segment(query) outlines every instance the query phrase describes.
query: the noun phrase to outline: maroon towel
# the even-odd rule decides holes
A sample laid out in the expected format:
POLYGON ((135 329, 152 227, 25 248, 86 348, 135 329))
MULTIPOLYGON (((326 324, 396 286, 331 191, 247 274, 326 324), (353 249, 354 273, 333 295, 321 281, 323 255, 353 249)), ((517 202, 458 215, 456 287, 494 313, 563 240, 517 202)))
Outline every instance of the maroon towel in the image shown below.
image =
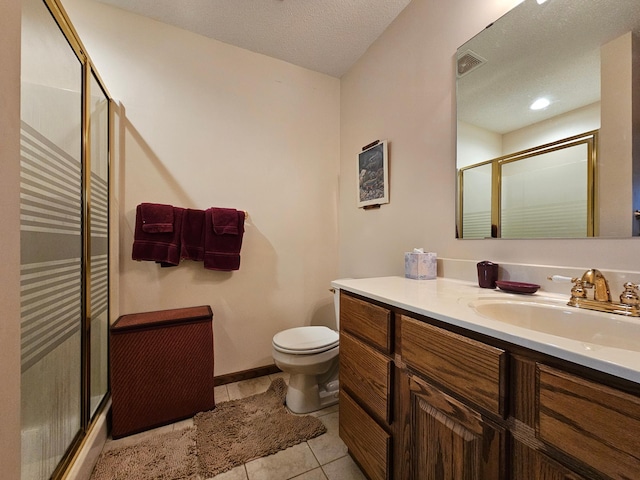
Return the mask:
POLYGON ((238 270, 240 265, 240 253, 244 230, 244 223, 245 215, 243 211, 238 211, 234 209, 224 209, 210 208, 205 213, 204 267, 207 269, 226 271, 238 270), (235 221, 232 220, 235 215, 235 221), (218 222, 217 226, 214 222, 218 222))
POLYGON ((181 244, 181 258, 197 261, 203 261, 204 257, 204 240, 205 214, 205 210, 185 209, 183 216, 181 244))
POLYGON ((177 207, 172 207, 174 220, 172 232, 153 233, 145 232, 143 228, 143 224, 142 205, 138 205, 136 211, 136 221, 132 254, 132 260, 143 260, 161 262, 171 265, 179 265, 180 258, 181 229, 184 209, 177 207))
POLYGON ((141 207, 142 225, 142 230, 147 233, 169 233, 174 231, 174 210, 173 206, 169 205, 149 203, 143 203, 139 206, 141 207))
MULTIPOLYGON (((239 221, 237 209, 215 208, 211 208, 212 222, 213 231, 217 235, 221 235, 225 234, 236 235, 238 234, 238 227, 239 221)), ((244 215, 242 220, 244 222, 244 215)))

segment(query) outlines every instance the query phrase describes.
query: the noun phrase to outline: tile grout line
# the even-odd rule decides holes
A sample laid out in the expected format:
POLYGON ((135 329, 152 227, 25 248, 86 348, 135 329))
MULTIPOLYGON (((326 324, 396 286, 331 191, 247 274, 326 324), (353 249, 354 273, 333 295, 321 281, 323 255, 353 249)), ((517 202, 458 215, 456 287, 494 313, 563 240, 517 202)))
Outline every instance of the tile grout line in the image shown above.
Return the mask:
MULTIPOLYGON (((318 467, 326 478, 326 475, 323 469, 322 470, 322 465, 320 461, 314 451, 309 444, 308 441, 303 442, 306 443, 314 458, 318 464, 318 467)), ((308 472, 313 470, 316 468, 313 468, 303 473, 300 475, 304 474, 308 473, 308 472)), ((296 477, 291 477, 294 478, 296 477)))

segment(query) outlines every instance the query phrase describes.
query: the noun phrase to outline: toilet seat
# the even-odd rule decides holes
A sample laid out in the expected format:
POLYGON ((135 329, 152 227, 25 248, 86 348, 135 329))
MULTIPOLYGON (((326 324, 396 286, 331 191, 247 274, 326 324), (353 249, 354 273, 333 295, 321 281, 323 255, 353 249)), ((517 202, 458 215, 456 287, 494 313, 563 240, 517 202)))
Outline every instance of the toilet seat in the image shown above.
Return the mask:
POLYGON ((299 355, 308 355, 321 353, 336 347, 339 345, 339 333, 324 326, 306 326, 304 327, 297 327, 285 330, 278 333, 273 337, 272 344, 275 350, 284 353, 299 355))

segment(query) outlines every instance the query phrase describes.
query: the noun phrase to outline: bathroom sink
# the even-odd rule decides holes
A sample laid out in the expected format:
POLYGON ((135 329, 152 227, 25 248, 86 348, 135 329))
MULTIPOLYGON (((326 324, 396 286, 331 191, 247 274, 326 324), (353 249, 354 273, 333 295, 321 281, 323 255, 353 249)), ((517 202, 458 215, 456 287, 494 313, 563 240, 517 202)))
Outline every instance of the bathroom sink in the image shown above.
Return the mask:
POLYGON ((609 347, 640 352, 640 321, 622 316, 592 311, 568 306, 564 303, 552 300, 535 301, 490 298, 472 301, 468 305, 481 316, 507 324, 539 332, 582 342, 584 347, 588 350, 593 350, 598 346, 609 347))

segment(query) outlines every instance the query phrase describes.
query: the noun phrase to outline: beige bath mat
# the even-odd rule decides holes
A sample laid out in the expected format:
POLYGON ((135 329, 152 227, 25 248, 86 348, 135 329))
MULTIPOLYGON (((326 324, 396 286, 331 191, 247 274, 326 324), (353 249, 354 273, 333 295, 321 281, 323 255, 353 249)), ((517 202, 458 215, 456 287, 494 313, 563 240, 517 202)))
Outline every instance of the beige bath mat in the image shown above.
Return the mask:
POLYGON ((103 452, 100 456, 92 474, 91 480, 141 480, 160 479, 165 480, 190 479, 195 480, 199 478, 197 474, 198 466, 195 444, 195 428, 187 428, 182 430, 159 434, 147 437, 140 443, 103 452))
POLYGON ((102 453, 94 469, 91 480, 150 480, 207 479, 255 458, 269 455, 315 437, 326 432, 325 426, 316 417, 295 415, 289 412, 284 405, 287 386, 283 379, 275 379, 266 392, 242 399, 219 403, 212 411, 198 413, 194 418, 194 427, 147 437, 135 445, 116 448, 102 453))
POLYGON ((214 410, 198 414, 193 418, 196 429, 196 442, 201 475, 205 478, 209 478, 253 459, 271 454, 315 437, 326 432, 325 426, 314 416, 300 416, 290 413, 284 405, 287 386, 283 379, 275 379, 266 392, 242 399, 220 403, 214 410))

